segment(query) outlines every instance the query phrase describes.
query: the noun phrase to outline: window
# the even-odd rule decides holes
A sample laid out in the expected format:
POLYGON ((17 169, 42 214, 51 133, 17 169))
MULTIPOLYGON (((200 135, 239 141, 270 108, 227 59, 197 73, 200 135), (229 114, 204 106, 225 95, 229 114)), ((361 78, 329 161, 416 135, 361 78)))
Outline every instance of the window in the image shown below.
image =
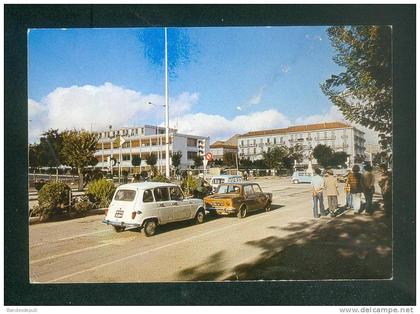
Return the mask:
POLYGON ((274 137, 273 142, 274 140, 274 144, 276 144, 277 140, 276 142, 276 137, 274 137))
POLYGON ((253 148, 253 154, 256 154, 256 148, 253 148))
POLYGON ((193 151, 187 151, 187 159, 190 160, 194 159, 197 155, 197 152, 193 151))
POLYGON ((248 185, 244 186, 244 194, 245 196, 249 196, 254 194, 254 191, 251 185, 248 185))
POLYGON ((254 145, 256 145, 256 139, 254 139, 253 142, 254 145))
POLYGON ((249 146, 249 138, 247 141, 247 146, 249 146))
POLYGON ((180 188, 178 187, 169 187, 170 195, 171 200, 183 200, 183 194, 180 188))
POLYGON ((235 185, 220 185, 218 189, 217 193, 222 194, 239 194, 240 192, 240 187, 235 185))
POLYGON ((259 185, 254 184, 253 186, 252 184, 254 192, 258 193, 262 193, 262 191, 259 185))
POLYGON ((154 190, 154 194, 156 202, 167 201, 169 201, 169 193, 168 188, 164 187, 159 187, 161 188, 155 188, 154 190))
POLYGON ((134 190, 118 190, 114 197, 114 200, 117 201, 133 201, 135 197, 136 193, 136 191, 134 190))
POLYGON ((267 138, 267 143, 270 143, 270 138, 267 138))
POLYGON ((196 147, 197 145, 197 139, 191 138, 187 138, 187 146, 190 147, 196 147))
POLYGON ((143 203, 153 202, 154 201, 153 196, 153 194, 151 190, 145 190, 143 193, 143 203))
POLYGON ((241 146, 244 146, 244 140, 241 140, 241 146))

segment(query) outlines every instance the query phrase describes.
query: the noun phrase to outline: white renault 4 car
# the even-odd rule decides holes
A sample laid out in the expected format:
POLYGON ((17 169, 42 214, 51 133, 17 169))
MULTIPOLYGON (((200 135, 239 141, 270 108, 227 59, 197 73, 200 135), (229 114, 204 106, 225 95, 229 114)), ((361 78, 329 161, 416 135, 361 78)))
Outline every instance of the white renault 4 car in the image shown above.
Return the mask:
POLYGON ((169 183, 153 182, 144 182, 120 185, 116 190, 108 210, 106 210, 106 215, 103 223, 113 226, 116 232, 120 232, 127 228, 142 227, 146 236, 151 236, 155 234, 157 226, 172 222, 193 219, 198 223, 204 222, 205 212, 204 201, 200 199, 186 198, 178 185, 169 183))

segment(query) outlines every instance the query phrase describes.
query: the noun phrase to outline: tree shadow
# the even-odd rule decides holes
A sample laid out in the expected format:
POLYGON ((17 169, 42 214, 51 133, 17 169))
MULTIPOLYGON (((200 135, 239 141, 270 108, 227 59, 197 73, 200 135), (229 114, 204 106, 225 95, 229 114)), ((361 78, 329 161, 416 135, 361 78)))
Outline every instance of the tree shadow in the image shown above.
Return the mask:
POLYGON ((279 279, 310 280, 333 279, 389 279, 392 275, 392 254, 390 221, 386 219, 382 211, 377 211, 373 216, 357 215, 345 215, 336 218, 326 223, 318 223, 308 222, 292 223, 282 228, 271 226, 270 229, 279 229, 278 231, 288 231, 294 232, 286 237, 272 236, 253 241, 246 242, 245 244, 263 249, 258 259, 252 262, 236 266, 233 270, 235 277, 231 276, 228 280, 268 280, 279 279))
POLYGON ((376 210, 372 216, 345 213, 338 217, 331 219, 310 220, 302 222, 292 222, 284 226, 270 226, 266 228, 273 230, 272 235, 256 240, 245 242, 244 246, 256 247, 262 251, 252 262, 240 264, 232 268, 227 268, 223 261, 224 253, 221 251, 214 254, 199 265, 182 270, 178 273, 179 280, 229 280, 312 280, 335 279, 390 279, 392 275, 392 253, 391 220, 387 218, 382 210, 376 210), (224 274, 232 274, 227 277, 223 277, 224 274))
POLYGON ((220 251, 214 254, 209 257, 202 263, 196 266, 184 269, 178 272, 178 280, 183 280, 206 281, 210 281, 215 280, 221 276, 224 272, 223 262, 223 258, 225 254, 223 251, 220 251))

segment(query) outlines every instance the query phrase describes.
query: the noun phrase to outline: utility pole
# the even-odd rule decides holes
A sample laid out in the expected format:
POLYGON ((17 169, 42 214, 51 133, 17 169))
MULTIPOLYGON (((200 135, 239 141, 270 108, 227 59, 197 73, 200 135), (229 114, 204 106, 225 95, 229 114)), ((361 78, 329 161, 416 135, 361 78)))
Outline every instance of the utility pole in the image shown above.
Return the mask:
POLYGON ((169 111, 168 90, 168 60, 167 33, 167 29, 165 26, 165 119, 166 137, 165 142, 166 140, 165 161, 165 173, 167 178, 171 177, 170 176, 169 161, 169 111))

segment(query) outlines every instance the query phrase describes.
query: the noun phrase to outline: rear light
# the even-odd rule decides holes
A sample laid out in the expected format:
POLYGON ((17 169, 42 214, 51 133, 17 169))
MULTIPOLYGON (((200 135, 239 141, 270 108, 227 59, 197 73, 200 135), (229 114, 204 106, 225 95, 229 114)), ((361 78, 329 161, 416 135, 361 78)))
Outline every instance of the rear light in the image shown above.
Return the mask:
POLYGON ((137 212, 135 211, 134 212, 133 211, 131 216, 132 220, 134 220, 136 216, 137 212))
POLYGON ((110 209, 106 208, 105 207, 104 212, 105 216, 107 216, 108 210, 110 209))

